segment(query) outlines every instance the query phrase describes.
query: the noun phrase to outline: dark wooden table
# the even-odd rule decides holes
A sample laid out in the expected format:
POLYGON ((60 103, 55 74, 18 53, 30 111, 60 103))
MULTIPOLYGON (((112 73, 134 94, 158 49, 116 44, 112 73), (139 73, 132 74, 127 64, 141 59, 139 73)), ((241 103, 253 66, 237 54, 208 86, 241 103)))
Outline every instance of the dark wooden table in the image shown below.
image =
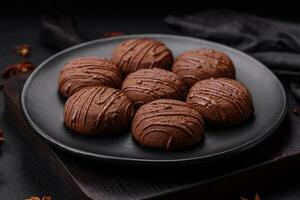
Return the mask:
MULTIPOLYGON (((73 199, 72 194, 67 191, 60 185, 61 181, 60 178, 53 175, 47 169, 48 163, 44 163, 36 154, 32 149, 29 144, 23 141, 18 132, 14 126, 14 122, 9 119, 4 112, 3 98, 3 94, 0 90, 0 126, 5 132, 5 144, 1 147, 0 154, 0 200, 5 199, 14 199, 18 200, 27 198, 31 196, 37 196, 50 195, 56 200, 69 199, 73 199)), ((16 45, 24 43, 29 43, 32 47, 32 56, 28 58, 36 64, 38 64, 54 53, 54 50, 48 48, 40 44, 39 39, 39 16, 2 16, 0 19, 1 32, 0 30, 0 69, 4 68, 7 64, 15 63, 22 60, 11 52, 11 48, 16 45)), ((102 15, 77 15, 76 18, 81 31, 86 38, 100 38, 104 32, 111 31, 121 31, 127 33, 173 33, 162 21, 163 15, 128 15, 124 16, 102 15), (93 31, 90 31, 91 27, 93 27, 93 31)), ((264 189, 258 192, 263 200, 288 199, 300 199, 300 188, 299 175, 292 176, 288 182, 287 179, 278 180, 269 185, 266 185, 264 189)), ((243 195, 249 197, 255 195, 246 191, 236 195, 236 199, 239 199, 239 195, 243 195)), ((251 188, 250 191, 255 192, 256 188, 251 188)), ((290 166, 294 168, 299 166, 290 166)))

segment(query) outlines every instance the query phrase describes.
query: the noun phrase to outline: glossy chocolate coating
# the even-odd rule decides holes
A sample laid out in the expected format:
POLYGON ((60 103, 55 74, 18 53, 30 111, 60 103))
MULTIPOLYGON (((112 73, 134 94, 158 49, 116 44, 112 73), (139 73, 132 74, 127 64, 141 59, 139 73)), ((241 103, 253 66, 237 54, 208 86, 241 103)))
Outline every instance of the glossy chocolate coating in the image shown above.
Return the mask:
POLYGON ((69 61, 63 68, 60 74, 59 81, 59 90, 63 95, 68 97, 81 89, 85 87, 96 86, 108 86, 114 88, 120 88, 122 82, 122 78, 121 74, 119 70, 110 60, 102 58, 97 58, 88 57, 84 58, 80 58, 69 61))
POLYGON ((112 57, 112 61, 120 68, 123 74, 127 75, 140 69, 147 69, 156 67, 166 69, 170 69, 173 63, 173 57, 171 51, 167 48, 165 44, 159 41, 151 39, 145 38, 134 39, 126 40, 122 42, 114 49, 112 57))
POLYGON ((181 77, 184 82, 189 86, 191 86, 200 80, 211 78, 216 78, 223 77, 235 79, 235 70, 234 65, 230 58, 224 53, 216 50, 210 49, 197 49, 193 50, 187 51, 178 56, 173 66, 172 67, 172 71, 180 77, 181 77))
POLYGON ((187 103, 201 113, 205 121, 211 124, 226 125, 238 123, 247 119, 253 114, 254 110, 252 99, 251 95, 247 88, 240 82, 236 80, 225 78, 212 79, 212 78, 197 82, 189 91, 187 99, 187 103))
POLYGON ((82 134, 97 135, 104 135, 111 134, 123 131, 130 125, 134 112, 133 104, 131 102, 123 93, 118 90, 111 88, 100 86, 98 87, 94 87, 84 88, 77 92, 68 99, 65 105, 64 114, 64 121, 66 126, 71 129, 77 132, 82 134))
POLYGON ((177 75, 169 71, 157 68, 152 69, 142 69, 128 75, 124 81, 122 85, 122 92, 134 102, 134 104, 138 107, 144 104, 152 101, 158 99, 172 99, 185 100, 187 93, 187 88, 177 75))
POLYGON ((134 138, 142 145, 154 148, 165 149, 178 149, 187 148, 192 146, 199 142, 203 136, 204 130, 204 126, 202 118, 200 114, 195 110, 187 106, 186 102, 182 102, 177 100, 164 99, 160 99, 149 103, 142 106, 136 113, 133 120, 132 125, 132 133, 134 138))

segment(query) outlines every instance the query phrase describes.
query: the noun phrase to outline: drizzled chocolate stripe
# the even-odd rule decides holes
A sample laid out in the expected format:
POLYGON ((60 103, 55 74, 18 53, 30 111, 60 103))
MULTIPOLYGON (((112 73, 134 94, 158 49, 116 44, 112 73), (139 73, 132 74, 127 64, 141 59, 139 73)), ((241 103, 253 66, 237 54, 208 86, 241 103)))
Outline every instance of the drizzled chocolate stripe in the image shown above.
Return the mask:
POLYGON ((100 73, 102 74, 95 73, 91 74, 89 73, 85 73, 87 74, 83 74, 69 75, 65 76, 60 82, 60 87, 63 87, 68 81, 72 83, 72 80, 75 81, 90 83, 89 85, 110 85, 113 87, 115 87, 119 85, 119 82, 107 75, 100 73), (98 74, 100 76, 95 76, 98 74))
POLYGON ((156 92, 158 91, 147 88, 142 88, 135 86, 129 86, 121 90, 123 91, 123 92, 129 96, 127 93, 130 92, 135 91, 143 93, 147 95, 150 95, 155 98, 158 98, 162 95, 156 92))
POLYGON ((70 121, 70 118, 72 114, 73 109, 75 113, 77 113, 77 109, 78 108, 74 109, 74 105, 77 104, 78 100, 80 99, 82 95, 83 95, 88 91, 84 91, 84 90, 80 92, 75 94, 73 98, 74 99, 73 101, 69 100, 66 102, 65 109, 65 123, 71 125, 69 126, 73 127, 73 123, 75 126, 74 126, 76 129, 76 125, 77 115, 73 115, 70 121), (75 122, 75 125, 74 123, 75 122))
POLYGON ((194 56, 189 57, 185 57, 186 60, 191 59, 197 62, 202 62, 200 61, 206 60, 207 62, 207 58, 209 59, 208 61, 212 61, 212 63, 214 63, 218 62, 218 64, 227 65, 231 62, 224 53, 219 52, 215 51, 212 51, 208 49, 203 49, 194 51, 193 50, 194 56), (199 59, 195 58, 196 55, 199 56, 199 59))
MULTIPOLYGON (((224 110, 223 109, 219 109, 218 105, 215 101, 210 99, 209 97, 205 96, 197 96, 197 98, 200 98, 197 101, 190 102, 190 105, 191 103, 192 107, 203 106, 208 109, 210 113, 209 114, 213 116, 214 119, 222 119, 226 118, 226 114, 224 110), (205 101, 203 105, 201 102, 203 101, 199 100, 200 99, 201 99, 205 101)), ((204 114, 203 112, 202 114, 204 114)))
POLYGON ((124 47, 124 51, 119 50, 121 51, 119 52, 123 52, 119 58, 116 62, 115 65, 116 63, 119 67, 123 67, 124 62, 128 61, 126 60, 132 58, 132 56, 128 57, 130 58, 124 59, 124 58, 127 54, 140 44, 141 44, 145 41, 141 39, 134 39, 132 40, 128 40, 120 44, 119 47, 124 47))
POLYGON ((236 87, 223 81, 223 82, 218 80, 212 79, 210 83, 218 84, 217 85, 213 85, 211 86, 213 87, 209 88, 210 84, 208 84, 207 83, 206 88, 211 90, 205 90, 205 88, 198 91, 201 93, 202 90, 204 94, 205 92, 209 95, 214 95, 217 97, 222 98, 228 102, 233 103, 237 108, 237 110, 239 110, 242 116, 243 115, 247 115, 247 108, 249 108, 251 113, 252 107, 252 103, 250 103, 250 98, 243 93, 236 87), (238 99, 234 98, 234 94, 235 95, 243 99, 248 105, 248 106, 243 107, 238 99))
POLYGON ((183 100, 186 96, 187 92, 187 88, 183 82, 179 77, 171 72, 161 69, 156 68, 154 69, 142 69, 128 75, 124 81, 122 85, 122 91, 134 102, 142 102, 147 103, 154 100, 162 98, 175 99, 183 100), (135 94, 139 93, 139 95, 135 94))
MULTIPOLYGON (((101 123, 100 127, 104 127, 105 123, 108 123, 104 120, 103 119, 105 114, 110 107, 111 105, 112 104, 123 96, 123 94, 119 92, 117 93, 118 92, 114 92, 112 93, 111 93, 104 103, 105 104, 101 111, 97 116, 96 121, 96 126, 98 127, 100 122, 100 125, 101 123)), ((118 110, 120 106, 122 106, 121 104, 117 105, 119 106, 118 108, 118 110)))
POLYGON ((67 97, 75 93, 77 88, 84 88, 86 85, 91 86, 107 86, 115 88, 120 88, 122 80, 122 76, 120 71, 118 67, 114 65, 111 61, 103 58, 82 58, 78 59, 72 60, 64 66, 60 74, 59 83, 59 89, 62 94, 67 97))
POLYGON ((132 63, 132 65, 134 69, 135 72, 139 67, 140 66, 142 61, 146 55, 147 55, 149 51, 157 45, 157 42, 155 41, 149 41, 147 45, 146 45, 134 54, 133 59, 132 57, 131 61, 135 61, 135 63, 132 63))
POLYGON ((187 106, 185 103, 177 100, 164 99, 160 99, 147 104, 141 107, 137 112, 134 118, 132 125, 132 129, 133 135, 137 141, 144 145, 157 148, 169 149, 184 148, 192 145, 198 142, 201 138, 204 130, 203 121, 201 115, 196 111, 187 106), (159 134, 164 134, 167 136, 160 138, 159 134))
POLYGON ((138 39, 126 40, 117 46, 113 53, 112 60, 121 70, 126 75, 139 69, 146 68, 152 68, 156 67, 163 68, 169 68, 173 61, 172 53, 162 42, 146 38, 140 38, 138 39), (167 64, 169 66, 163 66, 167 64))
POLYGON ((71 67, 68 67, 69 65, 68 66, 63 68, 61 72, 61 74, 66 72, 69 71, 75 71, 83 73, 93 72, 97 72, 101 74, 103 74, 107 73, 107 71, 115 73, 121 77, 121 73, 120 75, 117 67, 113 65, 109 66, 99 65, 81 65, 75 66, 77 65, 71 65, 71 67))
POLYGON ((102 62, 101 60, 97 62, 93 62, 93 63, 87 60, 85 60, 85 62, 76 63, 70 62, 63 67, 62 72, 69 71, 67 70, 74 69, 78 69, 83 68, 90 69, 88 68, 94 69, 103 68, 101 69, 114 70, 116 72, 118 72, 118 68, 113 64, 109 62, 102 62))
POLYGON ((182 126, 182 124, 177 124, 162 122, 153 122, 150 124, 146 125, 142 127, 142 130, 143 134, 147 134, 148 129, 149 129, 154 126, 155 127, 159 127, 163 130, 165 128, 171 127, 172 128, 178 129, 178 130, 183 132, 187 134, 189 136, 193 138, 195 138, 197 134, 198 133, 194 133, 194 131, 191 131, 191 129, 188 125, 182 126))
MULTIPOLYGON (((152 68, 159 67, 161 62, 169 58, 166 58, 171 55, 170 52, 170 50, 166 48, 164 48, 161 52, 157 52, 156 50, 156 53, 152 53, 156 56, 152 62, 150 68, 152 68)), ((164 44, 162 43, 155 48, 155 49, 159 47, 160 46, 164 46, 164 44)), ((155 52, 155 50, 152 51, 155 52)))
POLYGON ((179 76, 190 86, 194 85, 198 81, 213 77, 215 78, 224 77, 231 78, 235 78, 235 69, 233 63, 229 57, 225 54, 221 52, 215 50, 207 49, 198 49, 196 50, 186 51, 179 56, 176 60, 172 68, 172 71, 179 76))
POLYGON ((78 68, 82 66, 86 67, 89 66, 107 66, 111 67, 116 68, 116 67, 111 60, 107 60, 106 58, 90 58, 86 57, 84 58, 79 58, 72 60, 71 60, 66 64, 65 64, 64 68, 74 67, 78 67, 78 68))
MULTIPOLYGON (((139 134, 137 137, 140 142, 142 145, 145 144, 145 136, 146 138, 149 134, 154 133, 162 133, 166 134, 169 138, 171 138, 173 137, 172 134, 171 134, 168 132, 164 130, 160 129, 152 129, 151 131, 147 131, 149 132, 142 134, 144 133, 139 134)), ((166 149, 169 149, 170 147, 169 140, 171 139, 169 139, 167 143, 166 144, 166 149)), ((153 141, 149 141, 150 143, 153 141)))
POLYGON ((156 79, 148 77, 140 77, 140 79, 144 80, 141 85, 140 83, 139 86, 142 89, 147 86, 151 88, 155 89, 159 91, 160 89, 162 92, 163 93, 159 95, 162 96, 166 96, 164 97, 170 96, 168 97, 172 98, 171 96, 167 95, 172 90, 177 93, 177 96, 171 95, 176 99, 182 99, 185 97, 186 91, 185 92, 186 88, 183 85, 183 83, 179 83, 177 84, 173 82, 175 81, 166 82, 168 81, 163 81, 160 79, 156 79), (159 84, 161 85, 158 85, 159 84))
MULTIPOLYGON (((192 116, 189 114, 188 114, 181 112, 177 112, 177 114, 174 110, 174 112, 168 113, 163 113, 159 112, 151 115, 151 112, 143 113, 145 116, 143 117, 140 116, 142 115, 138 116, 135 117, 142 117, 139 120, 139 121, 135 126, 134 130, 132 131, 136 131, 136 130, 143 121, 148 119, 152 119, 156 117, 167 117, 178 116, 192 118, 196 120, 197 122, 199 119, 200 118, 193 116, 192 116)), ((203 125, 202 122, 201 124, 195 124, 200 127, 204 126, 203 125)))
MULTIPOLYGON (((84 113, 83 116, 84 116, 83 119, 84 119, 82 125, 82 127, 77 127, 83 129, 84 131, 86 124, 88 111, 89 111, 92 104, 93 103, 96 96, 96 95, 100 95, 98 94, 99 92, 102 88, 96 88, 91 94, 89 97, 90 100, 85 101, 85 104, 87 104, 87 108, 86 108, 84 113)), ((83 105, 82 107, 84 107, 83 105)))
MULTIPOLYGON (((90 93, 94 93, 97 89, 98 88, 94 88, 90 91, 86 91, 86 93, 84 93, 88 96, 83 96, 85 100, 82 105, 81 104, 79 108, 78 107, 79 104, 74 104, 73 106, 75 107, 71 107, 71 110, 73 110, 76 106, 78 110, 79 109, 79 112, 75 114, 77 114, 78 115, 74 118, 76 118, 75 123, 74 129, 76 129, 80 131, 84 130, 83 129, 81 125, 82 120, 84 120, 83 116, 82 115, 82 111, 85 107, 86 103, 89 102, 89 98, 91 97, 90 93)), ((78 102, 81 103, 83 102, 78 102)), ((87 112, 87 109, 86 110, 87 112)))
POLYGON ((219 78, 217 79, 210 79, 198 82, 191 89, 188 95, 187 102, 189 104, 203 113, 204 117, 211 123, 226 123, 230 124, 238 122, 246 119, 253 113, 253 109, 252 98, 248 90, 239 82, 235 80, 224 78, 219 78), (214 118, 218 115, 217 114, 221 117, 214 118))
POLYGON ((219 68, 224 70, 222 71, 226 74, 228 74, 228 64, 223 64, 219 63, 216 61, 210 61, 203 59, 199 60, 196 62, 187 62, 191 59, 189 56, 188 58, 184 58, 180 60, 176 63, 176 68, 174 69, 174 73, 176 73, 180 71, 187 70, 191 70, 191 68, 194 68, 198 70, 202 70, 208 67, 213 68, 219 68))
POLYGON ((132 79, 138 78, 136 79, 143 78, 149 78, 153 79, 158 80, 158 81, 162 79, 165 81, 174 82, 175 80, 175 83, 181 83, 181 82, 178 76, 175 74, 168 71, 156 68, 149 70, 142 70, 138 72, 140 73, 133 73, 131 74, 127 77, 125 78, 132 79), (157 75, 159 72, 159 77, 157 77, 157 75))
POLYGON ((67 101, 65 107, 65 122, 66 126, 80 133, 87 134, 111 134, 119 131, 127 127, 131 120, 133 116, 134 112, 133 106, 129 99, 125 95, 119 91, 112 88, 105 87, 101 86, 102 87, 94 87, 81 89, 81 90, 70 97, 67 101))
MULTIPOLYGON (((253 107, 252 100, 252 98, 249 98, 249 96, 241 92, 240 91, 238 88, 231 84, 225 83, 227 82, 222 82, 218 80, 215 79, 212 81, 217 82, 222 85, 222 84, 234 90, 241 95, 242 98, 244 98, 244 100, 248 103, 249 107, 253 107)), ((247 88, 244 89, 248 92, 247 88)))
MULTIPOLYGON (((119 59, 119 60, 116 61, 116 63, 122 70, 122 71, 126 72, 132 61, 136 55, 137 54, 131 55, 130 56, 127 54, 131 51, 132 51, 141 44, 145 43, 144 42, 144 39, 135 39, 133 40, 128 42, 129 43, 133 46, 126 46, 127 42, 125 41, 124 46, 125 51, 121 55, 119 59), (125 67, 124 63, 128 63, 127 64, 125 67), (128 56, 126 59, 125 60, 125 56, 128 56), (125 49, 128 48, 127 50, 125 49)), ((119 44, 122 45, 122 44, 123 43, 119 44)))
POLYGON ((185 109, 186 109, 190 110, 190 114, 194 114, 198 116, 198 115, 197 111, 194 110, 189 107, 185 102, 175 100, 163 99, 159 99, 161 100, 154 101, 148 104, 147 103, 148 109, 149 110, 155 109, 154 110, 162 108, 166 110, 173 108, 173 109, 177 108, 179 109, 175 109, 181 111, 185 109))
POLYGON ((212 90, 199 89, 198 94, 199 95, 194 94, 191 98, 195 97, 198 98, 205 95, 205 96, 214 97, 221 99, 222 99, 227 102, 233 105, 238 112, 241 116, 242 118, 245 114, 245 113, 242 106, 241 107, 241 103, 235 99, 234 99, 228 94, 227 93, 220 90, 216 91, 217 90, 211 91, 212 90))

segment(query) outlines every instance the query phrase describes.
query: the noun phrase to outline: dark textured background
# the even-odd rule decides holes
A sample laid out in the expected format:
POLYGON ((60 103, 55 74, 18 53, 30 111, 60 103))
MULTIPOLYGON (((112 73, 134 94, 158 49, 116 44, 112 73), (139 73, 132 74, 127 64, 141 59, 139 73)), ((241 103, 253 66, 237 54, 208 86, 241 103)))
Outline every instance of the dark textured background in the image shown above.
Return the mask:
MULTIPOLYGON (((0 90, 0 127, 5 130, 5 144, 0 147, 0 200, 4 199, 17 200, 24 199, 33 195, 39 196, 49 194, 56 200, 72 199, 71 194, 66 193, 58 178, 50 174, 44 169, 47 165, 32 152, 30 145, 26 144, 18 134, 12 121, 10 121, 4 112, 3 97, 3 92, 0 90)), ((40 11, 47 11, 50 5, 60 9, 64 9, 68 8, 70 2, 59 3, 55 1, 51 2, 49 1, 36 3, 35 1, 31 0, 17 4, 10 2, 0 2, 0 10, 4 10, 0 19, 0 69, 2 69, 8 64, 17 62, 21 59, 11 52, 11 48, 16 45, 24 43, 29 43, 32 47, 32 55, 30 58, 36 65, 54 53, 55 51, 40 44, 39 39, 39 21, 40 11), (17 15, 11 15, 15 8, 22 13, 17 15), (28 15, 26 8, 30 8, 34 15, 28 15)), ((144 8, 144 12, 132 13, 134 8, 129 6, 124 8, 132 12, 125 13, 123 8, 122 13, 116 14, 112 11, 98 8, 94 8, 96 11, 91 14, 86 12, 93 6, 84 6, 85 10, 82 14, 76 13, 79 6, 75 6, 71 9, 76 12, 75 18, 81 31, 86 38, 100 38, 104 32, 111 31, 121 31, 127 33, 173 33, 162 21, 167 11, 168 12, 179 14, 189 12, 196 11, 196 8, 192 6, 188 7, 183 6, 179 12, 178 7, 170 8, 166 11, 161 11, 164 9, 156 9, 152 12, 149 12, 154 5, 144 8)), ((300 185, 298 177, 294 177, 293 181, 289 183, 283 182, 279 180, 271 185, 266 186, 265 191, 259 191, 263 200, 288 199, 300 199, 300 185)), ((295 21, 299 21, 300 14, 292 9, 284 12, 278 12, 277 9, 267 12, 262 9, 244 9, 245 11, 257 13, 264 16, 295 21)), ((237 200, 238 198, 240 194, 237 194, 237 200)), ((245 194, 246 197, 251 194, 245 194)))

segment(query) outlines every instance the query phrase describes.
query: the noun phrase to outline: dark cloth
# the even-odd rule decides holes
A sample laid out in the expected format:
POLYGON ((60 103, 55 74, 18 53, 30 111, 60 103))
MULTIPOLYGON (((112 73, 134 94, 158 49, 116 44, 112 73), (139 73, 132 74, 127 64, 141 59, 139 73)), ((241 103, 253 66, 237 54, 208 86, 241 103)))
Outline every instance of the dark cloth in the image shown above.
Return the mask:
MULTIPOLYGON (((179 33, 196 37, 210 40, 225 44, 241 50, 251 55, 261 61, 275 73, 291 83, 291 90, 300 103, 300 25, 284 22, 282 22, 227 10, 209 10, 196 14, 179 17, 169 16, 165 17, 165 22, 172 27, 176 29, 179 33)), ((75 22, 71 17, 58 14, 51 14, 53 15, 44 16, 41 21, 41 38, 43 43, 57 50, 60 50, 70 46, 75 45, 89 39, 83 38, 79 32, 75 22)))
POLYGON ((74 20, 70 16, 54 13, 54 14, 43 16, 41 19, 40 27, 41 31, 40 38, 43 44, 52 48, 56 50, 61 50, 74 45, 79 44, 84 41, 83 40, 75 24, 74 20))
POLYGON ((178 17, 174 16, 168 16, 165 18, 165 22, 179 32, 183 34, 218 42, 236 48, 249 54, 262 62, 276 74, 291 82, 292 90, 294 94, 300 102, 300 91, 299 87, 300 73, 300 24, 296 24, 268 19, 228 10, 209 10, 195 14, 178 17))

